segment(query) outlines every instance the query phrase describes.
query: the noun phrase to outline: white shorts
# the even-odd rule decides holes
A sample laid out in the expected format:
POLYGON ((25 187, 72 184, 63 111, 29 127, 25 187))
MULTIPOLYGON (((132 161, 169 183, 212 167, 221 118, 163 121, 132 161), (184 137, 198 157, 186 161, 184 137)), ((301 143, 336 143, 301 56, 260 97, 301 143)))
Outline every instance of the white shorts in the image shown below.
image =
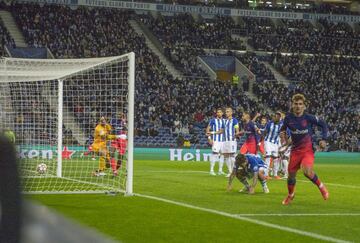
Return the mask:
POLYGON ((222 153, 236 153, 237 149, 237 142, 235 141, 227 141, 223 142, 223 148, 222 153))
POLYGON ((266 141, 264 142, 265 154, 267 156, 271 156, 278 157, 279 145, 271 142, 266 141))
POLYGON ((221 153, 223 149, 223 142, 217 141, 213 141, 212 148, 212 152, 215 153, 221 153))

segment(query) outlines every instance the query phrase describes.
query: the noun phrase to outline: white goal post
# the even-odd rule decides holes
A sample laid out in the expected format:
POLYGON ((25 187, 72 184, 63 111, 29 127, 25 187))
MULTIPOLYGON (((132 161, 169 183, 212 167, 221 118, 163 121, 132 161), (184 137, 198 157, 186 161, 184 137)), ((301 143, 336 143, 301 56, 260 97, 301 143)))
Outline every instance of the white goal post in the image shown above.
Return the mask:
POLYGON ((23 193, 80 193, 123 192, 127 195, 133 195, 133 157, 135 66, 135 54, 132 52, 121 56, 96 58, 72 59, 34 59, 4 58, 0 59, 0 130, 14 134, 19 160, 19 171, 22 178, 23 193), (95 135, 95 127, 98 131, 95 135))

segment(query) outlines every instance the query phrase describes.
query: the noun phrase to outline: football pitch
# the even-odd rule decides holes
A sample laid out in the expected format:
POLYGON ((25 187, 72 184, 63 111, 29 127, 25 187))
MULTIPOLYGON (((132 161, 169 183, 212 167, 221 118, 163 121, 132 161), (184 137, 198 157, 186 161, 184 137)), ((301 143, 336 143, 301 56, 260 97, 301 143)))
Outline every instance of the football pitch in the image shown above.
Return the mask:
POLYGON ((323 241, 340 242, 360 242, 360 157, 358 153, 348 157, 323 157, 315 159, 315 170, 319 177, 326 185, 330 193, 329 201, 323 201, 319 190, 299 172, 297 180, 296 197, 290 206, 282 206, 281 202, 287 194, 286 180, 269 180, 268 185, 271 193, 264 194, 258 182, 255 196, 238 192, 242 187, 238 181, 234 181, 232 192, 226 192, 227 179, 223 176, 212 176, 208 174, 209 164, 205 162, 187 162, 134 160, 134 191, 137 195, 132 197, 112 196, 101 194, 73 195, 35 195, 27 196, 85 225, 92 227, 116 240, 124 242, 287 242, 319 242, 323 241))

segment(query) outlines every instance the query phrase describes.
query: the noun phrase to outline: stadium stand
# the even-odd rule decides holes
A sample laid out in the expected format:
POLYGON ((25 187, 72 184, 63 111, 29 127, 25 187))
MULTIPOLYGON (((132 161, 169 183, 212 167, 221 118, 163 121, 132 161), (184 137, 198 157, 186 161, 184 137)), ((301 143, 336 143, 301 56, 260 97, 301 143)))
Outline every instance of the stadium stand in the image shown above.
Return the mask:
POLYGON ((275 79, 274 75, 265 65, 265 64, 259 61, 259 57, 254 53, 248 52, 246 53, 241 55, 237 54, 234 55, 252 72, 256 75, 256 80, 257 82, 261 82, 265 80, 273 80, 275 79))
POLYGON ((357 58, 351 58, 331 56, 307 56, 293 55, 291 56, 273 55, 273 64, 277 69, 290 79, 299 81, 288 85, 274 81, 259 83, 254 90, 257 95, 261 97, 261 101, 283 110, 289 106, 288 101, 288 96, 296 92, 303 92, 310 100, 310 107, 309 112, 325 118, 329 125, 332 136, 332 142, 333 149, 343 149, 353 151, 356 149, 359 136, 359 99, 357 94, 360 92, 358 84, 360 67, 360 60, 357 58))
POLYGON ((4 48, 5 45, 9 45, 11 47, 15 47, 15 43, 13 39, 10 35, 8 31, 4 25, 3 24, 2 20, 0 18, 0 41, 1 39, 0 48, 0 56, 4 56, 7 55, 4 48))
MULTIPOLYGON (((301 4, 294 2, 287 2, 285 4, 281 2, 275 5, 270 1, 257 1, 256 5, 252 4, 248 0, 226 1, 216 1, 184 0, 164 0, 163 3, 171 4, 192 5, 212 7, 223 7, 236 8, 247 9, 266 10, 273 11, 296 12, 323 13, 334 14, 359 15, 359 12, 349 10, 349 5, 345 6, 340 4, 323 2, 308 2, 301 4)), ((158 1, 154 0, 134 0, 140 2, 149 2, 158 3, 158 1)))
MULTIPOLYGON (((249 38, 248 43, 257 50, 276 52, 284 52, 293 53, 300 52, 316 54, 356 55, 359 55, 360 47, 360 42, 359 33, 355 31, 346 23, 339 23, 335 24, 323 19, 319 21, 321 27, 313 27, 310 22, 300 20, 298 21, 287 21, 283 20, 283 25, 275 26, 259 26, 258 28, 254 28, 254 20, 248 18, 247 22, 249 38)), ((255 25, 259 25, 256 20, 255 25)))
POLYGON ((206 73, 197 67, 196 57, 205 54, 204 49, 245 49, 245 47, 240 41, 236 41, 231 38, 231 31, 235 25, 232 19, 227 17, 218 17, 213 20, 204 20, 200 22, 196 22, 190 14, 180 14, 172 17, 165 16, 155 19, 149 15, 143 15, 140 19, 156 36, 163 45, 166 56, 183 72, 185 76, 194 76, 207 77, 206 73))
MULTIPOLYGON (((133 15, 129 12, 110 9, 91 9, 81 8, 74 10, 61 6, 45 5, 41 7, 31 4, 15 4, 12 9, 18 23, 22 28, 27 41, 31 46, 47 46, 57 58, 72 57, 87 57, 115 55, 135 50, 137 59, 136 88, 136 130, 139 134, 135 139, 136 145, 147 146, 175 146, 177 135, 172 133, 175 114, 179 115, 186 138, 190 137, 188 130, 190 125, 194 125, 194 129, 199 137, 199 146, 206 146, 206 138, 202 130, 206 124, 205 120, 195 120, 196 111, 201 111, 207 118, 212 115, 212 108, 216 106, 229 105, 233 102, 231 94, 237 97, 236 105, 255 112, 258 108, 256 103, 238 92, 229 84, 212 82, 205 78, 187 78, 182 80, 174 79, 160 62, 158 57, 153 54, 147 47, 143 36, 137 35, 126 21, 133 15), (149 134, 155 135, 154 130, 159 133, 156 137, 149 134), (57 16, 56 22, 51 16, 57 16), (120 30, 114 34, 113 29, 120 30)), ((79 105, 71 105, 77 109, 77 119, 88 134, 93 128, 99 115, 96 111, 91 111, 90 118, 87 111, 92 107, 86 107, 87 101, 76 100, 72 97, 81 97, 81 88, 68 87, 63 89, 73 92, 65 96, 71 98, 67 102, 79 102, 79 105)))
MULTIPOLYGON (((358 99, 337 98, 345 96, 350 97, 359 92, 354 75, 359 73, 359 60, 354 58, 329 58, 320 56, 301 58, 297 56, 274 56, 270 59, 275 67, 290 80, 297 80, 289 85, 276 81, 272 72, 263 65, 261 58, 252 52, 236 56, 258 76, 254 91, 260 102, 253 101, 229 84, 210 81, 193 60, 207 49, 217 48, 226 49, 234 48, 243 49, 231 39, 231 29, 242 28, 245 32, 255 50, 294 52, 358 55, 359 43, 358 33, 344 23, 333 24, 324 20, 319 21, 321 30, 314 26, 310 22, 281 20, 283 24, 277 25, 270 19, 243 18, 243 25, 236 25, 230 18, 216 18, 212 20, 203 20, 198 23, 188 15, 165 16, 155 19, 147 15, 135 16, 132 12, 109 9, 92 9, 80 8, 73 10, 66 7, 45 5, 41 7, 29 4, 14 4, 13 12, 30 46, 48 46, 56 57, 91 57, 115 55, 135 50, 137 58, 136 89, 136 146, 176 146, 176 142, 180 135, 187 139, 198 136, 199 146, 206 146, 206 139, 202 130, 206 124, 206 119, 213 114, 213 107, 228 105, 235 107, 237 111, 248 110, 254 113, 259 111, 259 102, 264 103, 273 109, 288 110, 288 100, 290 95, 298 91, 313 95, 311 111, 327 119, 336 138, 340 138, 334 148, 351 150, 359 134, 348 135, 351 129, 359 130, 351 121, 360 119, 355 112, 359 103, 358 99), (127 22, 129 18, 139 19, 150 29, 163 45, 167 56, 184 72, 185 76, 193 76, 181 80, 173 78, 160 61, 147 47, 143 37, 135 33, 127 22), (316 75, 314 68, 324 71, 316 75), (54 21, 54 15, 62 21, 54 21), (333 102, 335 97, 339 102, 333 102), (324 78, 331 75, 329 80, 324 78), (120 30, 113 33, 113 29, 120 30), (345 109, 345 105, 352 110, 345 109), (314 87, 316 91, 313 96, 314 87)), ((79 113, 79 123, 93 125, 94 120, 85 122, 79 113)), ((80 102, 79 106, 86 110, 85 103, 80 102)), ((88 132, 92 129, 85 125, 84 129, 88 132)))

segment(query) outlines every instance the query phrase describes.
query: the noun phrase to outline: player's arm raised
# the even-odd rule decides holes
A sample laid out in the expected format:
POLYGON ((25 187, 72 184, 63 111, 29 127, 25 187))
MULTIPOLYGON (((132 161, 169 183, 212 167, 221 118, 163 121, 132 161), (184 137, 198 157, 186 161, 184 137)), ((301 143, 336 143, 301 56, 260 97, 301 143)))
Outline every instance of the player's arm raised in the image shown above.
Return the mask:
POLYGON ((261 116, 261 115, 258 111, 252 120, 254 123, 256 122, 257 118, 261 116))
POLYGON ((259 150, 260 142, 260 135, 258 134, 256 128, 257 130, 257 126, 255 124, 254 122, 251 126, 251 129, 255 137, 256 144, 258 148, 256 149, 259 150))

